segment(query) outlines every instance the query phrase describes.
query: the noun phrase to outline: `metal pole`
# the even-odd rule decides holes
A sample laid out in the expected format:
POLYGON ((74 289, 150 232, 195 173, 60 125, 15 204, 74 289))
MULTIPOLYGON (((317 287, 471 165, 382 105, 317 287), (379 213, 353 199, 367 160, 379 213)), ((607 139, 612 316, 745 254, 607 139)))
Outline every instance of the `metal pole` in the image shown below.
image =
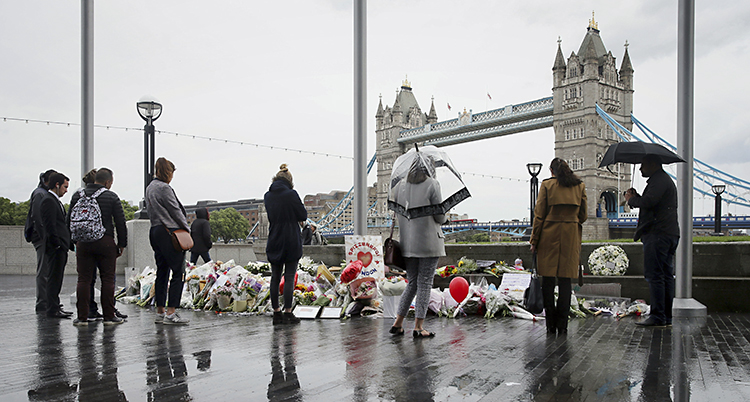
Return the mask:
POLYGON ((149 118, 148 124, 150 139, 150 145, 149 150, 150 154, 149 163, 149 170, 148 183, 150 183, 154 176, 155 172, 155 127, 151 118, 149 118))
POLYGON ((94 62, 94 13, 93 9, 94 5, 94 0, 81 0, 81 7, 81 121, 81 178, 94 167, 94 139, 93 134, 94 120, 94 86, 93 82, 94 62))
POLYGON ((715 198, 715 233, 719 234, 721 231, 721 195, 717 194, 715 198))
POLYGON ((534 175, 531 180, 530 209, 530 226, 534 227, 533 226, 534 214, 538 191, 538 178, 534 175))
POLYGON ((705 306, 692 298, 692 272, 693 252, 692 248, 693 200, 692 196, 693 178, 693 154, 694 69, 694 19, 695 9, 694 0, 680 0, 678 8, 678 50, 677 54, 678 66, 677 123, 677 151, 687 163, 678 164, 677 174, 678 180, 678 220, 680 228, 680 240, 676 253, 676 275, 675 298, 673 306, 673 317, 704 317, 708 314, 705 306))
POLYGON ((354 142, 354 198, 353 213, 354 235, 367 235, 367 222, 366 217, 368 197, 366 183, 367 174, 366 169, 366 142, 367 138, 366 109, 366 27, 366 0, 354 0, 354 7, 354 142))
POLYGON ((148 186, 150 182, 149 171, 150 173, 149 162, 149 143, 150 145, 149 136, 149 125, 148 121, 144 127, 144 199, 145 197, 145 191, 148 186))

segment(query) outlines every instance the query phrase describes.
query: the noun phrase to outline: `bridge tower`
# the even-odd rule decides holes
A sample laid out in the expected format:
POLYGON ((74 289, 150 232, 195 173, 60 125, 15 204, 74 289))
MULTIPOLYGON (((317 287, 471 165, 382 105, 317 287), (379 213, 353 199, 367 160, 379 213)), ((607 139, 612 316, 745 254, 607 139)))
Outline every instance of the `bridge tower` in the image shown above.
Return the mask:
POLYGON ((387 106, 383 107, 382 96, 381 97, 376 115, 376 148, 377 174, 376 193, 377 203, 374 214, 378 217, 384 217, 388 215, 387 201, 390 177, 393 164, 398 157, 407 151, 407 147, 397 142, 401 131, 415 128, 437 122, 438 118, 435 109, 433 99, 429 113, 423 113, 412 91, 411 85, 408 80, 404 80, 397 94, 392 107, 387 106))
MULTIPOLYGON (((611 144, 620 141, 618 135, 596 114, 595 107, 597 103, 624 127, 632 130, 631 116, 633 105, 633 72, 626 41, 625 51, 619 71, 616 67, 616 59, 604 45, 593 15, 577 54, 573 51, 566 61, 563 56, 560 39, 553 68, 553 124, 555 136, 555 156, 565 160, 586 185, 589 217, 607 218, 607 213, 615 213, 623 202, 622 192, 631 185, 631 164, 623 164, 610 167, 614 174, 605 168, 597 168, 603 155, 611 144)), ((596 220, 590 219, 594 225, 596 220)))

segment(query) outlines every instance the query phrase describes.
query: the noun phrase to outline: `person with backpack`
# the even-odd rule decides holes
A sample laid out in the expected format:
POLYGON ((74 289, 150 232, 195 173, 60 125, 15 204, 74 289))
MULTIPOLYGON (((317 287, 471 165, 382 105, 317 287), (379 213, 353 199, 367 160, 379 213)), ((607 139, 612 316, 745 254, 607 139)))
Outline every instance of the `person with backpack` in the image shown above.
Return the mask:
POLYGON ((123 323, 124 319, 117 316, 114 304, 115 276, 116 259, 120 256, 127 245, 127 230, 121 202, 117 194, 109 190, 114 182, 113 172, 107 168, 100 168, 96 173, 95 182, 79 190, 72 196, 68 216, 71 238, 76 244, 76 254, 78 278, 76 290, 77 298, 77 317, 72 324, 79 326, 88 326, 92 280, 99 266, 101 285, 101 302, 105 325, 114 325, 123 323), (118 238, 115 243, 115 230, 118 238))

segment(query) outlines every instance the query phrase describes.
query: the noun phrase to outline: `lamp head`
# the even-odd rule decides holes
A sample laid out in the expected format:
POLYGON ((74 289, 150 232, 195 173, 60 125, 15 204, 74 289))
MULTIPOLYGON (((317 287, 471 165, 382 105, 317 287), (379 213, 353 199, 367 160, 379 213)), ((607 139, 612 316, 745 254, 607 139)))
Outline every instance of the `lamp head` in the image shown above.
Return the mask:
POLYGON ((138 112, 141 118, 145 121, 149 121, 149 119, 153 122, 159 118, 161 114, 162 110, 162 104, 157 101, 154 97, 148 96, 144 96, 136 104, 138 112))
POLYGON ((712 192, 716 195, 721 195, 725 190, 726 186, 723 184, 716 184, 712 186, 712 192))
POLYGON ((529 163, 528 162, 527 167, 529 173, 532 177, 536 177, 540 172, 543 165, 540 163, 529 163))

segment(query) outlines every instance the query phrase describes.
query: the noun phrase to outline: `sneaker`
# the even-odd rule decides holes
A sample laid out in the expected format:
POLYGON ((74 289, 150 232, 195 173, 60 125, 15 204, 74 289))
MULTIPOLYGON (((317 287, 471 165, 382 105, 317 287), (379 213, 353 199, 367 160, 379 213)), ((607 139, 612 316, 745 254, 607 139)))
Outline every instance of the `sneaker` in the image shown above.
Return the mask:
POLYGON ((73 324, 74 326, 81 327, 88 326, 89 323, 88 320, 79 320, 77 317, 75 320, 74 318, 73 324))
POLYGON ((165 315, 163 320, 163 324, 168 325, 184 325, 188 324, 191 320, 180 317, 176 312, 174 314, 170 315, 165 315))
POLYGON ((104 319, 104 316, 100 313, 98 311, 96 312, 90 312, 88 318, 88 320, 89 322, 100 321, 104 319))
POLYGON ((111 319, 107 319, 103 320, 103 324, 106 325, 116 325, 124 323, 126 321, 123 319, 118 317, 114 317, 111 319))
POLYGON ((120 318, 124 319, 128 318, 128 315, 120 312, 119 310, 115 309, 115 316, 120 318))
POLYGON ((154 322, 157 324, 162 324, 164 320, 165 314, 166 313, 156 313, 154 322))
POLYGON ((300 318, 296 317, 293 313, 289 312, 284 312, 282 315, 282 323, 287 324, 296 324, 300 322, 300 318))

